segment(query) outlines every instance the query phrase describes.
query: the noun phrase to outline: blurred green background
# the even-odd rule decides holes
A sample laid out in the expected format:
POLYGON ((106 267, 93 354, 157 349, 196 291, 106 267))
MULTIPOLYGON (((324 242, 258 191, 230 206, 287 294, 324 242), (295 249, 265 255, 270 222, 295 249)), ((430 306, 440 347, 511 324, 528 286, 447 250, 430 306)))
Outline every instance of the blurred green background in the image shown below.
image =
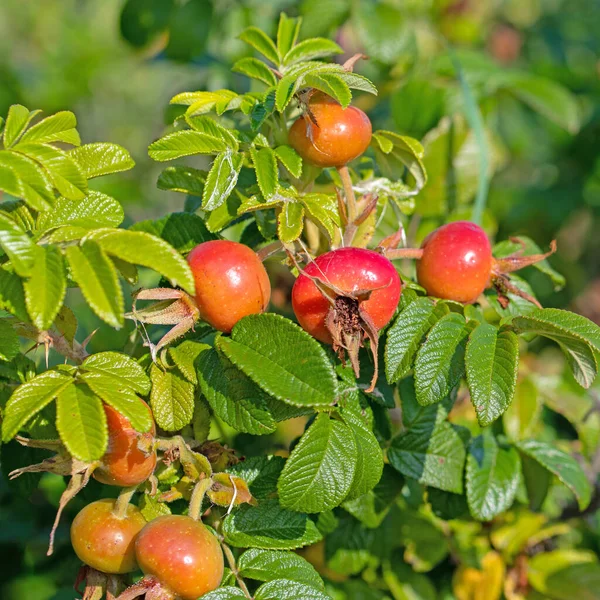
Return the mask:
MULTIPOLYGON (((504 240, 508 235, 527 234, 543 247, 556 237, 560 251, 551 261, 567 278, 567 287, 558 293, 544 277, 526 273, 544 305, 570 308, 600 322, 600 144, 600 4, 592 0, 0 0, 0 115, 14 102, 51 112, 68 108, 76 112, 83 141, 113 141, 126 147, 137 162, 135 170, 103 179, 99 186, 124 204, 130 222, 183 209, 184 197, 155 189, 160 167, 147 157, 147 145, 162 134, 172 118, 168 100, 182 90, 231 88, 241 92, 249 88, 247 80, 230 72, 230 65, 249 51, 236 37, 248 25, 257 25, 273 35, 280 11, 303 16, 302 37, 321 35, 337 41, 350 54, 363 51, 371 60, 358 63, 357 70, 379 85, 379 97, 357 97, 356 103, 369 113, 375 129, 392 129, 424 140, 430 182, 418 198, 409 236, 416 241, 443 220, 469 217, 476 188, 480 150, 462 115, 464 100, 448 50, 452 50, 484 117, 490 154, 491 184, 484 223, 490 234, 504 240)), ((28 502, 13 492, 30 493, 37 482, 23 478, 12 489, 4 478, 0 482, 0 597, 4 599, 60 600, 74 597, 69 588, 78 564, 67 542, 69 517, 89 498, 97 497, 100 486, 93 483, 71 506, 59 532, 58 549, 53 557, 45 558, 48 533, 63 483, 47 476, 28 502)), ((122 342, 108 327, 94 339, 94 352, 122 342)), ((11 452, 3 452, 3 472, 10 470, 11 452)), ((95 321, 83 326, 91 331, 95 321)))

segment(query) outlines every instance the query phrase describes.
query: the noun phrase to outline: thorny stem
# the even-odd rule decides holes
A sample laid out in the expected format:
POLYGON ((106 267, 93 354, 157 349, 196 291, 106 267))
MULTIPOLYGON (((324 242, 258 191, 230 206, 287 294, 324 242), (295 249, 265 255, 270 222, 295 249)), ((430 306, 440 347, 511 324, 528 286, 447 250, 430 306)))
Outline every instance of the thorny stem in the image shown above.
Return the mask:
POLYGON ((113 509, 113 513, 117 518, 121 519, 125 518, 127 513, 127 509, 132 498, 136 491, 138 486, 131 487, 122 489, 116 501, 113 509))
POLYGON ((357 208, 356 199, 349 171, 347 165, 342 167, 338 167, 337 170, 341 178, 346 202, 348 218, 348 224, 353 224, 357 217, 357 208))
POLYGON ((204 478, 199 481, 194 488, 190 499, 188 515, 193 519, 197 521, 200 520, 202 503, 205 495, 212 485, 213 483, 212 478, 204 478))
POLYGON ((239 573, 236 563, 235 558, 229 546, 222 541, 220 543, 230 568, 235 577, 238 584, 240 588, 248 599, 252 600, 252 597, 243 579, 239 573))

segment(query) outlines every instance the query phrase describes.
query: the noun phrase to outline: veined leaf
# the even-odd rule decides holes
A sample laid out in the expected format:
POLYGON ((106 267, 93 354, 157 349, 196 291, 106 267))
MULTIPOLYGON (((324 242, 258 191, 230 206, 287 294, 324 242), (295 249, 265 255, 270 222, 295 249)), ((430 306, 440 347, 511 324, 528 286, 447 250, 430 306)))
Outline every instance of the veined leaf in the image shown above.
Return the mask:
POLYGON ((21 278, 15 274, 0 267, 0 309, 8 311, 22 321, 29 322, 29 317, 26 311, 23 284, 21 278))
POLYGON ((470 334, 466 349, 465 358, 466 375, 472 402, 477 414, 479 424, 483 427, 489 425, 503 413, 511 403, 515 392, 519 359, 519 347, 517 335, 510 331, 499 332, 495 326, 487 323, 481 323, 470 334))
POLYGON ((313 38, 302 41, 291 49, 283 58, 283 65, 290 66, 302 61, 314 60, 316 58, 320 58, 344 53, 343 49, 336 43, 331 40, 324 38, 313 38))
POLYGON ((18 104, 14 104, 9 109, 3 132, 4 146, 7 148, 11 147, 19 138, 25 130, 30 122, 40 111, 38 110, 30 112, 26 107, 18 104))
POLYGON ((336 397, 336 380, 332 366, 324 350, 314 339, 292 322, 278 315, 270 314, 245 316, 233 329, 231 338, 223 337, 218 338, 217 345, 229 359, 269 394, 287 403, 298 406, 329 406, 336 397))
POLYGON ((147 395, 150 390, 150 381, 143 368, 132 358, 122 353, 106 351, 93 354, 87 357, 82 364, 82 368, 105 376, 116 381, 122 389, 124 386, 130 388, 137 393, 143 395, 147 395))
POLYGON ((19 144, 33 142, 38 143, 61 142, 78 146, 81 143, 79 135, 76 129, 77 123, 75 115, 69 111, 61 111, 40 121, 27 130, 20 139, 19 144))
POLYGON ((330 194, 310 193, 302 196, 301 200, 305 207, 308 215, 317 225, 323 228, 331 240, 335 239, 336 233, 340 231, 341 223, 338 205, 336 197, 330 194))
POLYGON ((179 286, 193 295, 195 288, 194 280, 188 264, 174 248, 159 238, 144 232, 130 231, 119 229, 99 229, 90 233, 86 238, 98 242, 105 252, 127 262, 150 268, 167 278, 175 286, 179 286))
POLYGON ((124 302, 122 290, 118 280, 117 272, 113 264, 99 244, 92 240, 86 240, 79 246, 69 246, 66 250, 66 254, 70 267, 72 277, 79 286, 88 304, 100 318, 113 327, 118 328, 123 327, 124 317, 124 302))
POLYGON ((64 152, 48 144, 36 143, 24 143, 17 146, 16 151, 40 163, 47 173, 59 193, 67 198, 75 200, 83 198, 88 193, 87 180, 79 166, 73 159, 70 153, 64 152))
POLYGON ((275 86, 277 82, 277 79, 274 73, 261 61, 252 57, 247 57, 237 61, 232 67, 232 71, 243 74, 247 76, 261 81, 270 86, 275 86))
POLYGON ((274 149, 275 154, 283 166, 296 178, 300 178, 302 173, 302 159, 292 147, 288 145, 282 145, 274 149))
POLYGON ((131 227, 131 231, 143 231, 161 238, 171 245, 179 252, 184 254, 190 251, 197 245, 206 241, 217 239, 217 236, 208 231, 203 219, 197 215, 189 213, 173 213, 157 220, 139 221, 131 227))
POLYGON ((276 156, 273 150, 269 147, 265 147, 260 149, 253 148, 250 150, 253 166, 255 170, 258 184, 264 198, 268 201, 275 193, 278 187, 279 181, 276 156))
POLYGON ((196 131, 206 134, 221 140, 230 148, 236 152, 239 148, 238 132, 228 128, 220 124, 213 118, 206 115, 194 116, 190 116, 186 114, 185 119, 189 126, 196 131))
POLYGON ((264 550, 255 548, 251 548, 243 553, 238 559, 238 569, 243 577, 265 582, 284 577, 295 582, 303 583, 323 589, 324 585, 320 576, 310 562, 293 552, 285 551, 264 550))
POLYGON ((206 349, 200 356, 197 362, 198 376, 201 390, 216 415, 237 431, 261 435, 272 433, 276 428, 276 424, 268 408, 266 401, 266 394, 245 375, 234 366, 226 358, 220 357, 216 351, 206 349))
POLYGON ((302 598, 304 600, 329 600, 332 598, 321 589, 285 578, 286 579, 277 579, 266 583, 259 587, 255 595, 255 600, 274 600, 302 598))
MULTIPOLYGON (((4 319, 0 319, 0 360, 7 361, 7 362, 13 359, 18 354, 20 349, 19 344, 19 340, 16 332, 10 322, 4 319)), ((1 297, 1 291, 0 293, 0 299, 1 297)))
POLYGON ((164 372, 157 365, 152 365, 151 370, 152 389, 150 399, 152 409, 157 425, 167 431, 177 431, 191 423, 194 411, 195 393, 194 386, 174 370, 164 372))
POLYGON ((516 444, 518 449, 524 454, 535 460, 553 474, 574 493, 577 498, 579 504, 580 510, 583 510, 590 504, 592 489, 588 480, 583 470, 577 461, 571 456, 548 443, 534 440, 524 440, 516 444))
POLYGON ((481 521, 489 521, 499 514, 509 509, 515 498, 521 474, 519 454, 514 448, 504 449, 499 447, 493 434, 488 429, 481 435, 471 441, 467 462, 466 477, 466 493, 470 512, 473 517, 481 521))
POLYGON ((207 174, 203 171, 189 167, 181 166, 171 166, 162 171, 158 178, 157 185, 158 189, 175 191, 201 197, 203 193, 205 179, 207 174))
POLYGON ((283 243, 291 243, 299 238, 304 228, 304 208, 302 204, 298 202, 284 202, 277 219, 277 226, 278 236, 283 243))
POLYGON ((250 547, 255 548, 281 550, 293 549, 313 544, 321 540, 322 536, 315 524, 307 515, 282 508, 277 500, 273 499, 262 500, 256 508, 245 504, 224 519, 222 531, 226 542, 232 546, 246 548, 250 547))
POLYGON ((0 214, 0 245, 8 257, 16 273, 22 277, 28 276, 34 267, 37 258, 40 252, 40 248, 33 243, 32 239, 7 216, 0 214))
POLYGON ((352 95, 349 87, 342 77, 335 73, 322 72, 315 74, 308 73, 303 80, 305 84, 321 91, 335 99, 341 104, 343 108, 347 108, 352 100, 352 95))
POLYGON ((102 227, 117 227, 122 223, 124 216, 123 208, 115 199, 100 192, 90 190, 87 196, 79 200, 71 200, 62 197, 57 199, 54 205, 51 209, 39 214, 36 224, 36 230, 42 232, 56 227, 68 225, 90 229, 102 227))
POLYGON ((41 331, 50 327, 54 321, 62 305, 66 291, 66 274, 63 256, 59 248, 55 246, 37 246, 36 259, 28 278, 24 283, 24 287, 27 310, 33 324, 41 331))
POLYGON ((387 333, 385 352, 386 376, 390 383, 397 381, 406 375, 411 368, 414 357, 425 336, 436 322, 450 311, 446 305, 440 303, 436 305, 429 298, 418 298, 402 311, 387 333))
POLYGON ((106 450, 108 439, 106 416, 100 400, 88 387, 72 383, 66 387, 57 395, 56 420, 56 425, 62 441, 71 455, 85 462, 89 462, 99 459, 106 450))
POLYGON ((438 320, 430 330, 425 341, 419 349, 416 356, 414 368, 415 374, 415 385, 418 401, 424 405, 432 404, 441 400, 446 397, 459 381, 464 373, 464 356, 469 330, 469 326, 462 315, 455 313, 450 313, 438 320))
POLYGON ((292 510, 310 513, 322 512, 338 506, 349 493, 355 475, 358 456, 356 443, 351 430, 347 425, 323 413, 318 415, 314 422, 301 438, 287 461, 278 483, 279 496, 282 506, 292 510))
POLYGON ((289 18, 283 11, 280 15, 277 34, 277 49, 280 56, 285 56, 290 49, 295 45, 298 37, 302 20, 301 18, 289 18))
POLYGON ((69 155, 73 158, 87 179, 94 178, 100 176, 124 171, 132 169, 136 164, 127 150, 119 145, 110 143, 91 143, 82 146, 71 151, 69 155))
POLYGON ((0 168, 3 166, 11 170, 18 181, 14 184, 12 190, 10 185, 2 185, 0 179, 0 187, 4 188, 9 193, 17 197, 22 197, 34 210, 43 211, 49 209, 54 200, 54 195, 53 186, 48 176, 43 168, 36 162, 25 156, 13 151, 0 151, 0 168))
POLYGON ((279 55, 276 47, 272 40, 262 31, 255 27, 250 27, 243 31, 239 38, 251 46, 275 65, 279 65, 279 55))
POLYGON ((16 389, 8 401, 3 413, 2 430, 2 438, 4 442, 10 441, 27 422, 53 400, 63 389, 72 384, 73 379, 71 376, 55 370, 49 370, 23 384, 16 389))
POLYGON ((288 75, 290 76, 285 76, 278 82, 275 95, 275 106, 279 112, 283 112, 287 107, 292 98, 299 87, 299 80, 296 76, 288 75))
POLYGON ((215 154, 227 150, 227 144, 222 140, 200 132, 189 130, 184 130, 169 134, 152 143, 149 147, 149 154, 152 159, 159 161, 166 161, 195 154, 215 154))
POLYGON ((234 190, 243 162, 243 155, 238 153, 233 153, 228 150, 217 155, 212 165, 205 182, 203 193, 203 209, 211 211, 224 204, 234 190))
POLYGON ((202 596, 202 600, 239 600, 237 599, 245 600, 247 597, 240 588, 229 586, 223 586, 211 592, 202 596))

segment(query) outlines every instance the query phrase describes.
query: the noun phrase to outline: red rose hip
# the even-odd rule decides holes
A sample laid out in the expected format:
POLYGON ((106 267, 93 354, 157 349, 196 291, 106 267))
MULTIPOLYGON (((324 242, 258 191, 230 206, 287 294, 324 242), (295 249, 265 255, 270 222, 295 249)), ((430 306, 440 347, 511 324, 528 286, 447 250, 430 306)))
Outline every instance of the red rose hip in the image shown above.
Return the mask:
POLYGON ((139 509, 129 504, 123 517, 117 516, 114 511, 115 505, 115 500, 109 499, 102 499, 91 503, 82 509, 77 515, 73 521, 70 532, 73 549, 82 562, 99 571, 110 574, 123 574, 137 570, 137 564, 135 556, 135 538, 147 523, 139 509))
POLYGON ((187 516, 177 515, 169 515, 156 518, 147 524, 138 536, 135 544, 137 561, 144 574, 155 577, 165 589, 170 591, 178 598, 185 600, 194 600, 215 589, 220 585, 223 576, 224 564, 222 551, 216 538, 202 523, 187 516))
POLYGON ((195 299, 201 318, 220 331, 229 333, 235 324, 245 316, 264 312, 270 300, 271 287, 267 273, 260 259, 253 250, 242 244, 226 240, 216 240, 200 244, 192 250, 187 259, 195 279, 196 293, 195 299))
MULTIPOLYGON (((108 428, 108 445, 107 450, 100 461, 100 466, 94 470, 93 477, 104 484, 125 487, 138 485, 147 480, 154 471, 157 460, 156 452, 151 449, 156 431, 153 420, 151 432, 141 433, 135 430, 127 418, 110 406, 104 405, 108 428), (144 450, 145 445, 149 450, 144 450)), ((151 415, 151 409, 143 400, 139 399, 151 415)))
POLYGON ((491 283, 493 260, 490 242, 482 228, 473 223, 465 221, 458 221, 442 226, 427 236, 421 246, 423 253, 417 264, 417 282, 426 289, 428 295, 464 303, 473 303, 491 283))
POLYGON ((309 100, 307 112, 295 121, 289 132, 289 143, 303 159, 317 166, 324 167, 342 167, 362 155, 370 144, 372 132, 371 122, 365 113, 359 109, 351 106, 344 109, 337 101, 323 93, 317 92, 309 100))

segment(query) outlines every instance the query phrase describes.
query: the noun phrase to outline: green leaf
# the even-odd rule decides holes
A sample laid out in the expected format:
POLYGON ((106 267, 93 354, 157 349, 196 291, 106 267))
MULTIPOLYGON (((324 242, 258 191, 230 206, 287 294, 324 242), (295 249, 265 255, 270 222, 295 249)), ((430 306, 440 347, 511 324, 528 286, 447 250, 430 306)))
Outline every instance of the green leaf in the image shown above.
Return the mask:
POLYGON ((18 104, 14 104, 9 109, 4 128, 3 139, 4 137, 4 146, 7 148, 11 147, 18 139, 36 114, 37 114, 41 111, 34 111, 30 112, 26 107, 18 104))
POLYGON ((277 36, 277 47, 279 56, 285 56, 290 49, 295 45, 298 37, 302 20, 301 18, 290 18, 283 12, 281 12, 279 22, 277 36))
POLYGON ((186 156, 197 154, 217 154, 227 150, 227 144, 222 140, 200 132, 189 130, 184 130, 169 134, 150 144, 149 149, 149 156, 157 161, 167 161, 186 156))
POLYGON ((27 276, 32 272, 39 254, 39 247, 34 244, 31 238, 10 219, 4 215, 0 213, 0 245, 8 257, 16 273, 22 277, 27 276))
POLYGON ((293 549, 313 544, 321 540, 322 536, 315 524, 307 515, 282 508, 276 499, 268 499, 260 502, 258 506, 243 505, 223 520, 222 532, 225 538, 226 543, 236 547, 248 548, 248 547, 279 550, 293 549))
POLYGON ((8 311, 22 321, 29 322, 29 317, 26 311, 24 293, 22 281, 17 275, 0 267, 0 309, 8 311))
POLYGON ((285 577, 293 582, 303 583, 320 588, 324 587, 321 578, 313 566, 305 559, 293 552, 266 550, 253 548, 246 551, 239 557, 237 566, 242 577, 266 582, 285 577))
POLYGON ((594 352, 600 352, 600 327, 588 319, 580 315, 559 309, 545 308, 547 309, 537 309, 528 315, 515 317, 508 323, 519 333, 532 333, 546 337, 558 343, 566 357, 575 378, 580 385, 586 389, 590 387, 596 376, 598 368, 594 352))
POLYGON ((138 505, 143 516, 148 522, 160 516, 172 514, 168 504, 159 501, 148 493, 142 493, 138 501, 138 505))
POLYGON ((90 371, 104 375, 118 382, 120 386, 125 386, 130 388, 137 393, 146 396, 150 390, 150 381, 143 368, 132 358, 122 353, 109 351, 97 353, 89 356, 84 360, 82 366, 86 371, 90 371))
POLYGON ((197 362, 198 376, 201 390, 216 415, 237 431, 259 435, 271 433, 276 430, 276 424, 266 404, 266 395, 253 382, 226 359, 213 350, 207 350, 201 354, 197 362))
POLYGON ((323 228, 331 240, 335 240, 336 232, 340 231, 341 223, 336 196, 328 194, 312 193, 303 195, 301 200, 305 207, 309 217, 318 225, 323 228))
MULTIPOLYGON (((17 198, 21 198, 25 196, 24 185, 22 182, 17 176, 14 170, 10 167, 0 164, 0 190, 4 191, 17 198)), ((2 158, 2 151, 0 151, 0 158, 2 158)))
POLYGON ((186 166, 171 166, 163 170, 159 176, 157 182, 157 188, 164 190, 170 190, 201 197, 203 194, 206 172, 186 166))
POLYGON ((352 100, 352 95, 348 85, 341 76, 336 73, 322 72, 324 73, 308 74, 304 77, 304 83, 311 87, 322 91, 336 100, 341 104, 343 108, 347 108, 352 100))
POLYGON ((87 180, 78 164, 73 160, 71 153, 67 153, 52 146, 47 144, 36 143, 18 144, 17 151, 38 162, 42 165, 59 193, 67 198, 76 200, 84 197, 88 193, 87 180))
POLYGON ((203 198, 202 209, 211 211, 224 204, 235 188, 241 168, 243 164, 243 155, 238 153, 233 153, 229 150, 217 155, 207 176, 203 192, 203 198))
POLYGON ((235 600, 239 599, 244 600, 248 597, 238 588, 229 586, 225 586, 217 589, 202 596, 200 600, 235 600))
POLYGON ((36 261, 30 273, 29 277, 24 283, 24 287, 27 310, 33 324, 41 331, 50 327, 54 321, 62 305, 66 292, 66 277, 64 261, 62 254, 56 246, 39 246, 36 255, 36 261))
POLYGON ((169 348, 169 354, 175 364, 187 380, 195 385, 198 385, 197 368, 196 362, 199 356, 206 350, 210 349, 209 345, 190 340, 185 340, 177 346, 169 348))
POLYGON ((331 40, 324 38, 313 38, 302 41, 295 46, 284 56, 283 63, 286 67, 293 65, 301 61, 307 61, 338 54, 343 54, 344 50, 336 43, 331 40))
POLYGON ((270 86, 275 86, 277 82, 277 79, 274 73, 261 61, 252 57, 247 57, 237 61, 232 67, 232 71, 243 74, 247 76, 261 81, 270 86))
POLYGON ((61 111, 43 119, 30 128, 21 138, 19 144, 24 143, 33 142, 38 143, 61 142, 78 146, 81 143, 79 135, 76 129, 77 123, 75 115, 69 111, 61 111))
POLYGON ((410 566, 399 560, 395 560, 384 563, 383 575, 383 579, 385 583, 393 593, 393 597, 399 600, 439 600, 442 596, 436 589, 430 577, 420 573, 416 573, 410 566))
POLYGON ((447 305, 438 303, 434 304, 429 298, 418 298, 402 311, 387 333, 385 353, 386 376, 390 383, 397 381, 406 375, 411 368, 414 356, 426 335, 433 325, 449 312, 447 305))
POLYGON ((279 65, 279 57, 277 49, 272 40, 261 30, 255 27, 250 27, 243 31, 239 38, 251 46, 275 65, 279 65))
POLYGON ((356 89, 368 93, 375 95, 378 95, 377 87, 367 78, 361 75, 348 71, 342 70, 336 74, 352 89, 356 89))
POLYGON ((0 183, 0 187, 4 188, 10 194, 23 199, 33 208, 39 211, 48 210, 54 201, 55 196, 52 184, 44 169, 36 162, 17 152, 9 151, 0 151, 0 168, 4 166, 11 170, 16 181, 0 183))
POLYGON ((195 288, 194 280, 188 264, 175 249, 159 238, 144 232, 130 231, 119 229, 99 229, 90 233, 86 238, 97 241, 105 252, 127 262, 150 268, 167 278, 173 286, 179 286, 193 295, 195 288))
POLYGON ((388 459, 391 465, 405 476, 413 478, 424 484, 454 493, 463 493, 463 472, 466 453, 465 447, 462 439, 456 428, 446 421, 436 424, 426 423, 414 429, 410 429, 394 438, 388 452, 388 459))
MULTIPOLYGON (((523 256, 538 254, 542 254, 542 249, 532 240, 528 237, 524 236, 520 236, 511 240, 505 240, 496 244, 493 249, 493 255, 497 258, 502 258, 519 251, 523 251, 523 256)), ((550 264, 546 258, 530 266, 549 277, 557 290, 564 288, 566 281, 564 276, 556 271, 550 264)))
POLYGON ((426 405, 432 404, 441 400, 448 395, 461 379, 465 371, 464 360, 465 349, 469 332, 469 326, 462 315, 455 313, 450 313, 438 320, 433 326, 427 335, 426 341, 422 344, 417 353, 414 367, 416 392, 419 403, 426 405))
POLYGON ((521 472, 519 454, 514 448, 504 449, 499 447, 497 442, 490 430, 486 430, 483 434, 473 439, 470 445, 466 471, 466 492, 469 509, 472 516, 476 519, 482 521, 491 521, 494 517, 510 508, 514 501, 518 486, 521 472))
POLYGON ((255 170, 258 184, 264 199, 269 201, 276 192, 278 187, 279 181, 277 166, 277 159, 273 150, 269 147, 265 147, 260 149, 252 148, 250 150, 253 166, 255 170))
POLYGON ((319 589, 310 585, 293 581, 289 579, 277 579, 264 584, 257 589, 255 596, 255 600, 296 600, 300 598, 303 600, 331 600, 331 596, 319 589))
POLYGON ((592 488, 583 470, 576 460, 571 456, 548 443, 534 440, 525 440, 517 443, 517 448, 524 454, 535 460, 553 474, 574 493, 578 501, 580 509, 583 510, 590 504, 592 488))
MULTIPOLYGON (((140 432, 149 432, 152 425, 152 415, 146 406, 127 383, 124 383, 121 377, 111 375, 101 369, 91 369, 79 374, 80 379, 86 383, 89 388, 107 404, 111 406, 128 419, 134 429, 140 432)), ((102 353, 94 356, 101 356, 105 354, 117 354, 115 353, 102 353)))
POLYGON ((195 392, 193 384, 184 379, 176 370, 162 371, 157 365, 153 364, 150 373, 152 384, 150 399, 152 409, 157 425, 167 431, 178 431, 190 423, 193 417, 195 398, 195 392))
POLYGON ((277 218, 277 230, 279 239, 285 243, 291 243, 299 238, 304 228, 304 209, 303 205, 297 202, 293 202, 289 201, 284 203, 280 212, 277 218))
POLYGON ((281 145, 274 149, 275 154, 283 166, 296 178, 300 178, 302 174, 302 159, 296 151, 290 145, 281 145))
POLYGON ((192 129, 211 136, 221 140, 233 151, 239 150, 239 139, 238 141, 239 132, 228 128, 220 124, 213 118, 206 115, 192 116, 186 115, 186 121, 192 129))
POLYGON ((362 496, 374 488, 381 478, 384 465, 382 451, 366 415, 361 409, 355 410, 344 409, 341 415, 352 432, 357 449, 356 469, 352 485, 345 499, 349 500, 362 496))
POLYGON ((478 417, 479 424, 484 427, 490 424, 506 411, 514 396, 518 370, 519 358, 519 346, 518 337, 511 331, 499 332, 495 326, 487 323, 481 323, 470 334, 466 349, 465 358, 466 376, 472 402, 478 417))
POLYGON ((208 440, 211 428, 211 413, 208 404, 204 399, 200 399, 195 405, 192 424, 193 438, 200 444, 201 444, 208 440))
POLYGON ((298 78, 295 76, 289 75, 291 76, 284 76, 277 85, 275 97, 275 106, 279 112, 283 112, 287 107, 299 87, 298 78))
POLYGON ((110 143, 91 143, 72 150, 69 155, 73 158, 86 178, 89 179, 105 175, 126 171, 131 169, 136 165, 130 154, 126 149, 116 144, 110 143))
MULTIPOLYGON (((575 598, 583 600, 598 600, 600 585, 600 565, 597 560, 585 559, 575 562, 575 557, 567 556, 567 561, 570 557, 572 562, 561 565, 552 564, 552 560, 544 561, 551 553, 539 553, 535 558, 540 559, 534 562, 535 571, 531 569, 533 573, 531 579, 534 588, 548 595, 537 597, 545 599, 549 597, 553 600, 571 600, 575 598)), ((554 552, 561 552, 560 549, 554 552)), ((569 550, 562 550, 563 553, 569 550)))
POLYGON ((24 425, 36 414, 57 397, 60 392, 72 383, 72 377, 56 370, 51 370, 43 373, 18 387, 13 393, 7 403, 3 413, 2 430, 2 438, 5 443, 13 438, 24 425))
POLYGON ((541 511, 543 505, 553 481, 553 474, 535 460, 527 455, 521 454, 521 465, 524 483, 529 501, 529 506, 531 510, 537 512, 541 511))
POLYGON ((20 349, 19 344, 19 340, 16 332, 10 322, 4 319, 0 319, 0 360, 6 361, 10 361, 18 354, 20 349))
POLYGON ((253 496, 261 501, 274 497, 277 490, 277 483, 285 464, 285 459, 279 456, 256 456, 249 457, 244 461, 231 466, 227 470, 227 472, 238 476, 246 481, 253 496))
POLYGON ((324 413, 318 415, 314 422, 304 434, 293 450, 284 468, 278 484, 279 495, 282 506, 293 510, 311 513, 322 512, 338 506, 349 493, 354 479, 358 457, 356 443, 350 427, 324 413))
POLYGON ((87 196, 79 200, 71 200, 61 197, 57 199, 52 209, 39 214, 36 224, 36 230, 44 231, 61 226, 68 225, 90 229, 105 227, 117 227, 122 223, 124 216, 123 208, 117 200, 100 192, 90 190, 87 196))
POLYGON ((69 246, 66 250, 66 254, 69 264, 72 278, 78 284, 87 303, 101 319, 113 327, 118 328, 122 327, 124 322, 124 302, 122 290, 118 280, 116 268, 98 243, 92 240, 83 241, 82 246, 69 246))
POLYGON ((197 215, 189 213, 172 213, 158 220, 141 221, 136 223, 131 227, 131 231, 143 231, 161 238, 169 244, 179 252, 184 254, 190 251, 196 246, 201 243, 217 239, 217 236, 208 231, 202 218, 197 215))
MULTIPOLYGON (((424 148, 418 140, 407 136, 402 136, 394 132, 384 130, 376 131, 375 140, 384 153, 390 155, 389 160, 393 160, 399 163, 403 171, 405 166, 414 179, 415 183, 413 193, 421 190, 427 182, 427 170, 422 160, 425 155, 424 148), (393 149, 389 152, 389 142, 393 143, 393 149)), ((385 164, 388 159, 384 159, 385 164)))
POLYGON ((108 433, 105 413, 99 398, 86 386, 71 384, 61 391, 57 396, 56 417, 56 426, 62 441, 71 455, 85 462, 91 462, 100 458, 106 450, 108 439, 108 433))
POLYGON ((233 329, 231 338, 221 337, 217 339, 217 345, 229 359, 269 394, 280 400, 296 406, 329 406, 336 398, 336 380, 333 368, 323 348, 313 338, 292 322, 278 315, 270 314, 245 316, 233 329))

